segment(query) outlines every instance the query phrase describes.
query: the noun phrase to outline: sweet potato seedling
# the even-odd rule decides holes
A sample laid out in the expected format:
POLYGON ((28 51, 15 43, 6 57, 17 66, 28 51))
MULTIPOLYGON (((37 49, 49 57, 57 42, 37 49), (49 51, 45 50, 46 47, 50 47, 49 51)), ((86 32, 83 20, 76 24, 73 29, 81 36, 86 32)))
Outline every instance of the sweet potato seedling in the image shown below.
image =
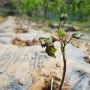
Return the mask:
POLYGON ((42 48, 43 47, 47 47, 46 48, 45 52, 50 56, 52 57, 56 57, 55 54, 56 50, 54 46, 54 42, 57 41, 59 41, 61 46, 60 45, 62 55, 63 57, 63 73, 61 81, 59 86, 59 90, 62 90, 62 87, 64 82, 66 71, 66 60, 65 49, 66 45, 74 38, 79 39, 84 35, 80 35, 76 33, 77 34, 72 34, 71 38, 68 40, 67 41, 67 37, 65 33, 61 30, 57 30, 58 38, 59 39, 53 38, 55 37, 50 38, 40 37, 39 39, 41 43, 42 48))

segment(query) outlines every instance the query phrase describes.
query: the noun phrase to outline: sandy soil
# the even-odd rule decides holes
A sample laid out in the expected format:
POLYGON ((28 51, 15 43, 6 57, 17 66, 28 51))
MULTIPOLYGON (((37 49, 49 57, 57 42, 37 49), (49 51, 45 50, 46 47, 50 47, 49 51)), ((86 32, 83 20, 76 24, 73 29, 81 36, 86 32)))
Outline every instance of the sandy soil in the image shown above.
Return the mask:
POLYGON ((89 42, 80 40, 74 39, 71 41, 71 44, 78 48, 79 48, 87 54, 90 55, 90 40, 89 42))
MULTIPOLYGON (((53 58, 49 57, 46 53, 40 53, 45 50, 40 45, 36 45, 28 47, 18 47, 17 45, 13 45, 12 46, 11 41, 17 37, 21 39, 22 40, 31 40, 36 39, 37 41, 40 36, 49 37, 52 35, 50 33, 46 33, 41 30, 35 30, 31 27, 32 25, 29 28, 28 33, 22 33, 16 34, 15 31, 14 31, 17 26, 14 18, 10 17, 9 17, 6 22, 2 23, 0 26, 0 90, 5 90, 5 87, 7 87, 6 90, 16 90, 14 89, 21 90, 27 90, 28 86, 30 86, 29 90, 45 90, 44 87, 48 87, 49 84, 50 86, 50 81, 53 76, 55 84, 54 89, 56 90, 60 83, 60 82, 62 75, 62 69, 63 65, 61 61, 62 61, 62 58, 60 50, 60 46, 57 42, 56 45, 57 50, 56 57, 58 58, 53 58), (34 82, 31 86, 32 80, 31 82, 30 76, 32 76, 34 80, 34 82), (30 82, 27 82, 28 81, 30 82)), ((66 51, 67 51, 66 53, 68 58, 67 59, 68 70, 69 75, 66 75, 67 79, 69 79, 68 82, 69 82, 71 86, 67 85, 66 79, 65 78, 65 83, 63 87, 64 89, 67 88, 66 90, 70 89, 72 85, 72 88, 79 88, 79 82, 82 87, 82 88, 87 87, 87 89, 86 90, 89 90, 90 88, 88 84, 90 77, 90 71, 89 69, 90 65, 83 60, 83 58, 85 54, 82 53, 83 50, 87 48, 86 43, 83 47, 83 49, 81 46, 82 51, 81 51, 77 48, 72 46, 72 45, 67 46, 66 51), (69 72, 72 68, 73 70, 69 73, 69 72), (78 83, 77 87, 74 86, 78 83), (77 73, 77 74, 75 77, 74 75, 77 73), (70 76, 69 78, 67 77, 70 76), (81 78, 82 77, 84 78, 81 78), (76 82, 73 82, 74 81, 76 82)), ((78 42, 76 40, 76 46, 78 42)), ((79 90, 79 89, 75 89, 75 90, 79 90)), ((81 89, 81 90, 85 90, 84 89, 81 89)), ((26 23, 22 24, 25 25, 25 24, 26 23)))
MULTIPOLYGON (((54 90, 58 90, 58 86, 59 87, 62 75, 62 63, 61 66, 59 60, 56 60, 55 58, 55 60, 52 58, 53 59, 48 62, 42 64, 42 67, 40 71, 38 72, 33 72, 35 73, 32 72, 31 74, 34 79, 34 84, 32 84, 32 86, 28 89, 31 90, 35 90, 37 87, 37 90, 49 90, 51 89, 47 87, 50 87, 50 84, 51 78, 54 78, 54 87, 53 85, 54 89, 54 90)), ((64 82, 63 89, 64 90, 70 90, 70 85, 69 85, 65 83, 64 82)))

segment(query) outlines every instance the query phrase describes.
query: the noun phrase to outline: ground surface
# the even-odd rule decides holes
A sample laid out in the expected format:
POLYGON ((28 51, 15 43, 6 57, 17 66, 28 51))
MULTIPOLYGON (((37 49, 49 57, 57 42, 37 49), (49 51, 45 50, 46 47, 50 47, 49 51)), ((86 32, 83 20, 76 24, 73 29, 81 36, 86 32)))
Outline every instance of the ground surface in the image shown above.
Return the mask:
MULTIPOLYGON (((41 88, 45 85, 46 78, 48 78, 45 76, 49 76, 49 80, 52 78, 50 77, 56 76, 60 79, 62 75, 62 66, 63 68, 62 60, 62 56, 59 48, 60 46, 60 45, 57 41, 55 44, 56 49, 57 47, 56 58, 49 57, 46 53, 40 53, 45 50, 44 49, 43 47, 42 49, 40 45, 29 46, 27 47, 22 47, 15 45, 11 44, 12 39, 16 38, 16 37, 20 38, 24 40, 30 40, 37 39, 42 36, 47 37, 51 35, 50 33, 46 33, 41 30, 39 30, 37 31, 32 28, 32 25, 34 25, 34 23, 30 23, 32 24, 29 26, 28 25, 29 31, 28 33, 15 33, 14 30, 17 26, 15 19, 16 18, 10 17, 8 17, 6 21, 1 24, 0 25, 0 90, 34 90, 39 87, 40 84, 41 88), (34 83, 35 84, 31 85, 33 83, 33 79, 31 78, 34 78, 34 83), (36 82, 40 82, 38 84, 38 86, 36 82), (43 63, 44 62, 43 68, 42 65, 43 63), (42 68, 41 70, 41 66, 42 68)), ((85 53, 87 54, 84 53, 79 49, 75 47, 70 44, 66 47, 67 61, 67 70, 66 81, 72 90, 89 90, 90 88, 90 64, 86 63, 83 58, 85 56, 89 54, 85 53)), ((24 25, 26 24, 22 24, 26 27, 28 27, 24 25)), ((40 90, 42 89, 38 89, 36 90, 40 90)))

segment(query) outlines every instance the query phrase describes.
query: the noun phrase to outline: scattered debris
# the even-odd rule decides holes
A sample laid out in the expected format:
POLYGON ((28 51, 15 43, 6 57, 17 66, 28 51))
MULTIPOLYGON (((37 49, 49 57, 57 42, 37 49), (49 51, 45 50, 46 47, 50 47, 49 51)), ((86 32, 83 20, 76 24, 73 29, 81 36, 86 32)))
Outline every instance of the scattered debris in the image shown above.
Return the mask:
POLYGON ((31 46, 40 44, 39 40, 37 40, 33 39, 32 41, 28 40, 25 41, 21 39, 16 37, 16 38, 11 41, 11 43, 15 45, 24 47, 25 46, 31 46))
POLYGON ((90 60, 89 56, 84 56, 84 60, 88 63, 90 64, 90 60))

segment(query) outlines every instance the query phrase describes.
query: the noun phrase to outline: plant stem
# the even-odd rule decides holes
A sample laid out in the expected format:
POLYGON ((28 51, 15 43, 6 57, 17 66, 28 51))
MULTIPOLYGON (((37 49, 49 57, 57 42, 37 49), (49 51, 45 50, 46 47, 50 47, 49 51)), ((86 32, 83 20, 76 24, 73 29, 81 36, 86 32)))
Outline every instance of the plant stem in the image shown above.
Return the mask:
MULTIPOLYGON (((63 59, 64 66, 63 69, 63 74, 60 86, 59 85, 59 90, 62 90, 62 87, 64 82, 66 71, 66 65, 65 52, 65 47, 63 45, 63 53, 62 51, 63 59)), ((62 45, 62 44, 61 43, 61 45, 62 45)))
POLYGON ((61 43, 61 51, 63 56, 63 64, 64 64, 63 66, 65 66, 63 67, 63 75, 62 75, 62 80, 61 80, 61 83, 59 87, 59 90, 62 90, 62 86, 63 86, 64 80, 65 79, 65 74, 66 74, 66 59, 65 59, 65 47, 73 39, 73 37, 70 38, 67 42, 66 41, 64 43, 63 38, 61 43), (63 43, 62 43, 63 42, 63 43), (66 43, 65 43, 66 42, 66 43))
POLYGON ((72 36, 69 40, 69 41, 66 42, 65 47, 73 38, 72 36))
POLYGON ((60 19, 59 22, 58 31, 60 28, 60 19))

